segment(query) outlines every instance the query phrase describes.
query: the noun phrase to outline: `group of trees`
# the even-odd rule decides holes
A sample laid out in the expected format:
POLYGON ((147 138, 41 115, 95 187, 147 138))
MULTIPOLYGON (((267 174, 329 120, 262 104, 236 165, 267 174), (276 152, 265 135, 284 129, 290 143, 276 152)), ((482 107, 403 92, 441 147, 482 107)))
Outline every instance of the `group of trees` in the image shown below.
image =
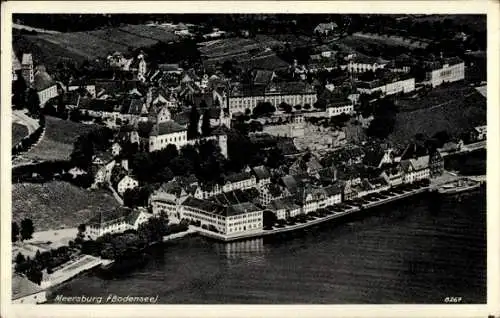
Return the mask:
POLYGON ((255 118, 266 116, 268 116, 272 114, 276 111, 276 108, 269 102, 259 102, 253 110, 252 112, 252 116, 255 118))
POLYGON ((28 218, 26 218, 21 221, 21 226, 18 225, 17 222, 12 222, 12 227, 11 236, 12 242, 16 242, 20 240, 22 241, 31 239, 34 232, 34 226, 32 220, 28 218))
POLYGON ((79 253, 67 246, 62 246, 58 248, 43 252, 37 251, 34 258, 26 257, 22 254, 18 253, 15 259, 15 272, 26 275, 27 278, 37 284, 40 284, 43 278, 42 270, 46 270, 48 274, 53 273, 54 269, 63 264, 68 262, 75 253, 79 253))
POLYGON ((75 166, 85 170, 89 171, 91 166, 93 157, 96 151, 102 150, 102 151, 106 150, 110 147, 113 136, 113 131, 107 127, 104 126, 100 127, 96 127, 86 134, 80 135, 74 143, 73 149, 72 153, 70 157, 70 162, 75 166))
POLYGON ((134 172, 139 181, 146 183, 159 183, 169 181, 175 176, 183 176, 193 174, 203 183, 222 183, 226 169, 226 165, 227 161, 221 153, 218 144, 213 140, 204 140, 195 145, 186 145, 179 152, 173 143, 169 145, 164 149, 150 153, 140 152, 133 155, 130 160, 130 167, 134 172))
POLYGON ((240 171, 247 166, 253 167, 254 166, 265 165, 272 168, 276 168, 280 166, 285 162, 285 158, 281 149, 277 147, 278 139, 273 137, 268 140, 253 140, 245 133, 233 129, 228 135, 228 155, 230 159, 227 165, 228 170, 235 171, 240 171))
POLYGON ((137 253, 153 243, 162 242, 163 236, 188 230, 187 223, 175 224, 169 224, 168 219, 162 215, 159 216, 151 218, 147 221, 139 225, 138 230, 128 230, 122 233, 112 234, 106 234, 94 240, 87 240, 81 242, 82 253, 99 257, 116 260, 129 258, 137 255, 137 253))
POLYGON ((395 105, 393 101, 387 98, 383 98, 373 103, 374 105, 374 118, 371 122, 367 130, 367 136, 383 139, 388 137, 393 131, 396 121, 396 117, 398 110, 397 106, 395 105))

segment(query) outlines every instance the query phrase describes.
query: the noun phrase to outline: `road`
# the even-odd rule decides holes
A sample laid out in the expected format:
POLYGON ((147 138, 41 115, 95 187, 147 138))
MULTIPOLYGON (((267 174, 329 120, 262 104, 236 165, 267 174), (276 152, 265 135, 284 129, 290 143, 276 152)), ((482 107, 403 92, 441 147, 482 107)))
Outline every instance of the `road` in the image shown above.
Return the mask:
POLYGON ((459 154, 461 153, 465 153, 481 149, 486 149, 487 144, 486 140, 484 141, 482 141, 471 144, 465 145, 463 145, 459 151, 448 152, 446 151, 442 151, 441 154, 444 157, 451 155, 459 154))
POLYGON ((26 110, 13 110, 12 113, 12 122, 14 123, 18 123, 24 125, 28 128, 29 134, 32 134, 39 126, 38 120, 34 119, 35 118, 30 117, 26 114, 26 110))

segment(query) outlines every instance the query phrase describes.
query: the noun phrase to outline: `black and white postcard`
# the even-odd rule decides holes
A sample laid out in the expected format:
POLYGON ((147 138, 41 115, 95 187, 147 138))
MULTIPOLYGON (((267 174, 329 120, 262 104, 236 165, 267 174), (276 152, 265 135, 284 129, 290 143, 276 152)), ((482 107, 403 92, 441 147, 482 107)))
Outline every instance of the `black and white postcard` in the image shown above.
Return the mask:
MULTIPOLYGON (((91 2, 3 3, 2 22, 2 302, 5 317, 46 317, 98 315, 120 317, 130 315, 213 316, 350 315, 341 305, 410 305, 439 305, 434 315, 460 317, 498 315, 498 229, 498 63, 498 13, 498 3, 484 2, 348 2, 198 2, 175 2, 91 2), (249 305, 302 305, 298 307, 253 307, 249 305), (311 310, 308 305, 333 305, 322 309, 311 310), (230 312, 223 305, 240 305, 230 312), (167 305, 202 305, 175 308, 167 305)), ((386 306, 383 316, 398 314, 386 306)), ((364 315, 379 314, 380 306, 364 315)), ((434 313, 415 307, 424 316, 434 313)), ((406 318, 418 312, 398 313, 406 318)))

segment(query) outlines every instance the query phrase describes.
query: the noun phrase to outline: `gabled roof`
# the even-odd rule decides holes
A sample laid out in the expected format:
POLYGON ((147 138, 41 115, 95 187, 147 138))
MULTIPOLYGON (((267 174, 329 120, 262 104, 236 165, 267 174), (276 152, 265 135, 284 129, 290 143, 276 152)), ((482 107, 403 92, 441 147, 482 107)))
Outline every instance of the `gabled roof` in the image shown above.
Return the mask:
POLYGON ((300 206, 295 203, 291 197, 286 197, 284 198, 280 198, 272 201, 267 205, 267 209, 275 211, 283 209, 292 210, 300 209, 300 206))
POLYGON ((429 156, 427 155, 424 156, 422 156, 415 159, 409 159, 410 163, 414 169, 415 170, 422 170, 429 167, 429 156))
POLYGON ((124 220, 132 211, 132 209, 125 207, 118 207, 118 208, 104 212, 99 212, 86 223, 89 225, 95 225, 100 226, 104 223, 117 222, 115 221, 124 220))
POLYGON ((269 170, 264 166, 257 166, 252 168, 253 173, 256 175, 257 179, 261 180, 269 178, 271 177, 269 170))
POLYGON ((168 121, 165 121, 153 126, 150 136, 158 136, 170 134, 180 132, 188 130, 187 129, 179 124, 172 120, 168 121))
POLYGON ((234 173, 229 175, 225 178, 227 182, 232 182, 232 183, 250 179, 254 176, 251 173, 247 172, 240 172, 238 173, 234 173))

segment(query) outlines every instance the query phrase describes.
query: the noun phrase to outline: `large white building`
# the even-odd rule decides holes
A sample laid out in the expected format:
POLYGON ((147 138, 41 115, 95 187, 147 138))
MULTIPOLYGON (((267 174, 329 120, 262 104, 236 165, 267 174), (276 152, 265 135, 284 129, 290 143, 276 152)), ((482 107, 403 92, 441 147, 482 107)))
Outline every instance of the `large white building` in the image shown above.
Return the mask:
POLYGON ((357 89, 360 93, 371 94, 380 91, 382 95, 390 95, 400 93, 407 93, 411 92, 415 90, 415 78, 409 78, 407 79, 398 80, 392 81, 384 81, 376 80, 369 82, 360 82, 356 83, 357 89))
POLYGON ((229 206, 225 206, 208 201, 191 197, 187 197, 181 205, 181 217, 189 220, 200 221, 202 225, 215 228, 221 234, 229 235, 242 234, 246 232, 261 230, 263 225, 263 211, 252 203, 246 202, 229 206))
POLYGON ((303 105, 307 104, 312 105, 317 101, 317 95, 314 88, 302 82, 294 82, 292 83, 282 83, 279 85, 244 87, 234 87, 228 94, 224 91, 218 90, 214 90, 214 98, 219 100, 220 105, 224 105, 229 108, 230 113, 233 114, 238 112, 245 113, 246 109, 253 110, 260 102, 269 102, 277 108, 283 102, 293 106, 298 105, 303 105))
POLYGON ((267 205, 266 209, 273 212, 276 215, 277 219, 285 219, 296 216, 302 213, 301 207, 294 202, 293 197, 283 197, 285 198, 280 198, 272 201, 267 205))
POLYGON ((138 181, 131 177, 127 175, 128 176, 124 176, 118 183, 117 187, 117 191, 120 195, 124 196, 123 195, 127 190, 132 189, 138 186, 138 181))
POLYGON ((401 165, 403 169, 404 174, 403 181, 405 183, 412 183, 421 180, 428 179, 430 178, 429 155, 419 157, 401 161, 401 165))
POLYGON ((349 60, 348 64, 341 66, 341 69, 347 69, 348 72, 353 73, 363 73, 369 71, 376 71, 377 69, 381 69, 385 68, 388 62, 378 58, 367 57, 361 56, 355 56, 349 60))
POLYGON ((257 187, 257 180, 255 176, 249 172, 245 172, 237 173, 232 174, 226 177, 225 183, 222 185, 215 184, 213 187, 207 188, 198 187, 194 195, 197 198, 202 199, 206 199, 219 194, 232 191, 239 190, 243 190, 257 187))
POLYGON ((453 82, 463 80, 465 77, 465 66, 464 62, 457 58, 453 58, 451 59, 447 59, 442 63, 430 63, 430 70, 426 72, 424 84, 428 84, 434 87, 438 86, 445 82, 453 82))
POLYGON ((346 114, 350 115, 354 113, 354 105, 352 101, 351 100, 347 100, 345 101, 330 103, 327 107, 326 111, 328 117, 334 117, 342 114, 346 114))
POLYGON ((149 136, 149 152, 160 150, 166 148, 168 144, 173 144, 179 149, 188 143, 187 134, 187 128, 183 127, 172 120, 169 120, 155 124, 149 136))
POLYGON ((107 212, 100 212, 89 220, 86 225, 85 237, 86 237, 94 240, 99 237, 107 233, 111 234, 122 233, 127 230, 132 229, 138 230, 139 225, 147 221, 152 215, 144 209, 133 210, 125 207, 120 207, 107 212))

